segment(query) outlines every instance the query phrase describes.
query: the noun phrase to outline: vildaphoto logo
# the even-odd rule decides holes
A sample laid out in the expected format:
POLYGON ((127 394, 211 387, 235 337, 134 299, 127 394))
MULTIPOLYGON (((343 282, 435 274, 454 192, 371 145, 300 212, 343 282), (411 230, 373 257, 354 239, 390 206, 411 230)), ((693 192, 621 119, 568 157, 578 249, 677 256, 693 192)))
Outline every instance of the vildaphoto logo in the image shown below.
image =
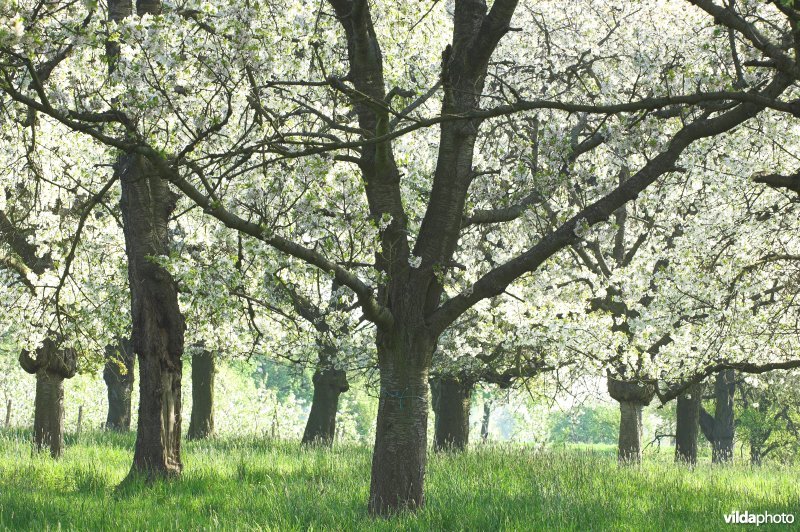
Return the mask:
POLYGON ((777 514, 771 514, 767 512, 759 513, 755 513, 734 511, 723 516, 726 524, 754 524, 757 526, 764 524, 790 524, 794 523, 794 515, 785 513, 777 514))

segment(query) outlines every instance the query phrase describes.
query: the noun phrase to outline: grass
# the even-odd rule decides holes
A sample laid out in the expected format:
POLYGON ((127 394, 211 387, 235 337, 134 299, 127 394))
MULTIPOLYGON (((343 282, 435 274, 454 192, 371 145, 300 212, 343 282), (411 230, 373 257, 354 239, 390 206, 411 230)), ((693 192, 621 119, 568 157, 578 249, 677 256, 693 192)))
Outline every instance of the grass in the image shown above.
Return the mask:
POLYGON ((668 460, 649 460, 640 468, 618 468, 610 451, 562 450, 535 452, 520 446, 478 446, 462 455, 431 455, 427 480, 427 505, 416 515, 404 514, 388 520, 373 520, 366 514, 370 453, 367 447, 340 445, 332 450, 301 450, 297 443, 249 438, 229 438, 184 443, 184 474, 180 479, 148 485, 133 483, 120 490, 115 488, 129 470, 134 438, 133 434, 85 433, 79 443, 71 442, 62 460, 55 462, 45 456, 31 456, 27 432, 0 433, 0 529, 163 530, 223 529, 260 530, 433 530, 452 529, 487 530, 502 529, 525 530, 710 530, 727 528, 722 517, 733 510, 739 511, 800 514, 800 488, 797 470, 770 466, 755 470, 745 466, 717 467, 702 464, 693 471, 672 465, 668 460))

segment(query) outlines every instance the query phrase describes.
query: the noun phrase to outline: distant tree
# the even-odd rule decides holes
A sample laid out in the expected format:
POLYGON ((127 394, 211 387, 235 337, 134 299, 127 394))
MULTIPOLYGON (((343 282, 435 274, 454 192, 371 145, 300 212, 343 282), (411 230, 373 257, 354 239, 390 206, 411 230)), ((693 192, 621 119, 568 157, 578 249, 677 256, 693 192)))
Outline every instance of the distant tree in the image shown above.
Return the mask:
POLYGON ((128 339, 122 338, 117 343, 106 346, 105 353, 105 363, 103 373, 103 377, 107 387, 108 411, 105 426, 108 430, 123 431, 130 431, 131 415, 131 400, 134 382, 135 354, 128 339))
POLYGON ((701 406, 700 415, 700 426, 706 439, 712 444, 712 462, 717 463, 729 462, 733 460, 733 449, 735 430, 735 378, 736 374, 734 370, 729 369, 719 372, 715 377, 713 390, 714 408, 714 415, 710 414, 706 409, 701 406))

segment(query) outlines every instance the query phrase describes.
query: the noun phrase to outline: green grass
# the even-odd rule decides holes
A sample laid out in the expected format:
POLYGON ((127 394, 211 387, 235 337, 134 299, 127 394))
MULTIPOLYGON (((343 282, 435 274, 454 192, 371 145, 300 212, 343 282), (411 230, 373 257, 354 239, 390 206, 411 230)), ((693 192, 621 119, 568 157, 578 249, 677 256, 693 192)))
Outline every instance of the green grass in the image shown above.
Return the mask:
POLYGON ((722 516, 732 510, 800 514, 800 488, 797 470, 773 466, 754 470, 744 466, 718 468, 703 464, 692 472, 661 459, 649 460, 640 468, 618 468, 611 451, 557 450, 538 452, 519 446, 477 446, 464 455, 431 455, 427 480, 427 506, 416 515, 405 514, 388 520, 373 520, 366 514, 370 453, 367 447, 341 445, 332 450, 301 450, 296 442, 275 442, 249 438, 219 439, 204 443, 184 443, 184 473, 181 479, 149 485, 133 483, 118 491, 116 487, 128 471, 132 457, 133 434, 90 433, 71 445, 57 463, 44 456, 31 456, 26 432, 0 433, 0 529, 194 530, 198 528, 296 530, 379 530, 504 529, 527 530, 701 530, 726 529, 722 516))

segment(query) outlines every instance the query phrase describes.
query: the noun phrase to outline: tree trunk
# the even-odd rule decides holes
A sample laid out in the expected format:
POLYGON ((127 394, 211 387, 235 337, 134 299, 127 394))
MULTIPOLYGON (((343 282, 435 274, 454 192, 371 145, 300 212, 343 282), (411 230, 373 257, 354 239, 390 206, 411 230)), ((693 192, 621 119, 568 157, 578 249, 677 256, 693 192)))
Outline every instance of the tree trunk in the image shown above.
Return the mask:
POLYGON ((700 426, 704 435, 712 445, 712 463, 725 463, 733 460, 733 443, 735 431, 734 404, 735 380, 735 370, 729 369, 720 372, 716 375, 714 387, 715 393, 715 413, 713 417, 701 406, 700 417, 700 426))
POLYGON ((490 423, 491 407, 491 403, 488 401, 484 401, 483 406, 483 414, 481 426, 481 439, 484 443, 488 440, 490 423))
POLYGON ((677 398, 676 412, 675 461, 692 465, 697 464, 697 451, 700 411, 702 400, 703 384, 695 384, 677 398))
POLYGON ((712 453, 712 461, 716 463, 728 462, 733 460, 733 444, 735 428, 734 405, 735 381, 735 370, 729 369, 718 374, 715 383, 715 415, 716 435, 712 453))
POLYGON ((135 356, 130 340, 123 339, 115 346, 106 346, 106 360, 103 375, 107 387, 108 401, 108 411, 105 425, 106 429, 117 431, 130 431, 131 413, 131 399, 134 380, 135 356))
POLYGON ((63 379, 60 375, 42 370, 36 373, 35 408, 34 423, 34 446, 36 451, 40 452, 49 448, 52 458, 58 458, 63 453, 64 396, 63 379))
POLYGON ((313 377, 314 390, 311 408, 302 440, 302 444, 316 444, 326 446, 332 445, 335 435, 339 398, 341 394, 349 390, 349 386, 345 370, 318 367, 313 377))
POLYGON ((636 381, 622 381, 608 377, 608 390, 611 397, 620 403, 620 424, 618 446, 618 460, 620 464, 637 464, 641 462, 642 454, 642 411, 644 406, 648 405, 654 396, 655 390, 651 384, 643 384, 636 381))
POLYGON ((435 343, 425 339, 423 334, 393 334, 391 338, 379 330, 377 343, 380 372, 380 393, 372 467, 369 504, 369 511, 374 515, 388 515, 404 509, 414 510, 424 505, 424 482, 427 454, 427 419, 429 408, 429 394, 428 373, 435 343))
POLYGON ((32 358, 27 351, 22 351, 19 358, 20 365, 27 372, 36 375, 36 382, 33 438, 34 449, 37 453, 49 448, 52 458, 58 458, 63 453, 64 396, 63 380, 74 376, 77 366, 76 352, 71 349, 59 349, 55 341, 47 338, 41 347, 37 349, 36 358, 32 358))
POLYGON ((132 304, 133 348, 137 355, 140 369, 140 401, 136 443, 131 474, 143 474, 150 478, 177 475, 183 470, 180 457, 182 356, 184 345, 185 322, 179 308, 176 285, 171 274, 154 259, 169 255, 168 221, 176 202, 176 195, 169 190, 167 183, 156 174, 149 163, 141 155, 122 155, 116 166, 122 186, 121 202, 132 304))
POLYGON ((618 460, 622 463, 640 463, 642 456, 642 448, 641 444, 642 434, 642 411, 644 405, 638 402, 620 402, 620 424, 618 446, 618 460))
POLYGON ((473 384, 453 377, 441 377, 434 380, 432 388, 435 419, 434 449, 438 451, 445 450, 462 451, 467 447, 469 435, 469 417, 473 384))
POLYGON ((213 405, 214 401, 215 357, 211 351, 201 350, 194 353, 192 357, 192 407, 188 435, 188 439, 202 439, 211 436, 214 431, 213 405))

